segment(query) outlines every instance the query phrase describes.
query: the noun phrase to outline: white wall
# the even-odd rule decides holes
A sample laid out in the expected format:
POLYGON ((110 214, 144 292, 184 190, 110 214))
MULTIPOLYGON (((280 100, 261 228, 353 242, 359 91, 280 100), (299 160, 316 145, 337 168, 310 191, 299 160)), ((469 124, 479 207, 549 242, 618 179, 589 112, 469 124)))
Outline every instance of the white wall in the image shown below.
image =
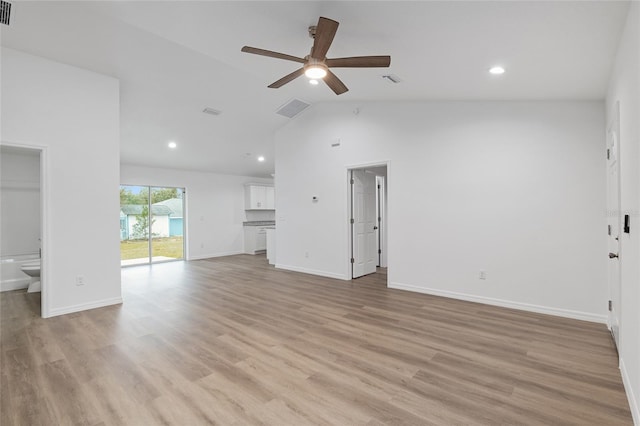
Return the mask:
POLYGON ((627 21, 619 47, 607 98, 607 123, 613 119, 616 102, 619 102, 620 108, 621 202, 623 213, 631 215, 631 233, 622 235, 620 260, 622 285, 621 292, 620 363, 623 378, 636 424, 640 424, 640 243, 640 58, 640 3, 632 2, 627 21))
POLYGON ((253 182, 271 183, 272 179, 261 179, 249 177, 190 171, 153 168, 122 164, 120 180, 122 184, 179 187, 186 188, 186 201, 187 259, 191 260, 243 253, 244 236, 242 223, 247 220, 244 209, 244 183, 253 182))
POLYGON ((41 147, 44 151, 43 159, 45 170, 42 189, 45 194, 43 238, 43 316, 51 316, 121 302, 119 246, 119 83, 115 79, 2 47, 1 89, 2 143, 41 147), (85 286, 76 286, 77 275, 84 276, 85 286))
POLYGON ((317 104, 276 134, 277 239, 278 267, 340 278, 348 277, 347 167, 389 161, 388 178, 389 286, 598 321, 606 322, 605 227, 605 136, 603 102, 453 102, 317 104), (487 271, 487 281, 478 280, 479 270, 487 271), (319 196, 319 203, 311 202, 311 195, 319 196), (335 149, 330 146, 338 140, 342 144, 335 149))
POLYGON ((13 257, 19 255, 39 253, 41 220, 40 215, 40 166, 39 151, 24 152, 1 150, 0 155, 0 233, 1 237, 0 250, 0 257, 13 257))

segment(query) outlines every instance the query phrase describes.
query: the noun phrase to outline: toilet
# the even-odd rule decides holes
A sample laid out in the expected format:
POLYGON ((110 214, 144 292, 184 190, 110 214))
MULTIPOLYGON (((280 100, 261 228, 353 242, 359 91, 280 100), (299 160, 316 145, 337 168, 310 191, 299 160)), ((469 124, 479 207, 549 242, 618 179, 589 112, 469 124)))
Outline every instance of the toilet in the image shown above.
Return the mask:
POLYGON ((34 261, 26 262, 21 266, 21 270, 30 277, 31 277, 31 281, 28 287, 27 291, 28 293, 37 292, 41 292, 40 269, 40 259, 34 261))

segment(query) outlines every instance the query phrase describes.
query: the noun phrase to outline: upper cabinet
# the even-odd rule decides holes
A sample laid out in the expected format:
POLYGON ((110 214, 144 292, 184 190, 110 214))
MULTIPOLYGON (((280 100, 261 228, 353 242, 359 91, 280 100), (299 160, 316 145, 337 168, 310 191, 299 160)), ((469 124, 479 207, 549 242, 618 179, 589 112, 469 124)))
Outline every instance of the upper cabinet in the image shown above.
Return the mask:
POLYGON ((275 190, 272 185, 264 184, 245 184, 245 210, 275 210, 275 190))
POLYGON ((266 186, 265 188, 266 194, 265 192, 266 204, 266 209, 273 210, 275 210, 275 188, 272 186, 266 186))

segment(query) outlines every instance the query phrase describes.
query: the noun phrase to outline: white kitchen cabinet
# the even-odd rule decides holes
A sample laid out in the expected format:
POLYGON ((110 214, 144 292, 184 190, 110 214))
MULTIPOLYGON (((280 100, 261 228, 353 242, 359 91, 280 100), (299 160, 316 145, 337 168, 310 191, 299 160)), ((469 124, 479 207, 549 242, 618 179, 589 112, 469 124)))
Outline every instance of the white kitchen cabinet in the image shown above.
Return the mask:
POLYGON ((245 226, 244 229, 244 252, 247 254, 254 254, 266 251, 266 226, 245 226))
POLYGON ((265 195, 266 201, 266 208, 270 210, 275 210, 275 188, 272 186, 268 186, 264 188, 266 193, 265 195))
POLYGON ((276 256, 275 233, 275 227, 270 227, 266 229, 267 242, 267 246, 266 253, 268 262, 271 266, 276 264, 276 256))
POLYGON ((273 186, 260 184, 247 184, 245 187, 245 210, 275 210, 275 191, 273 186))
POLYGON ((256 246, 255 250, 258 251, 266 251, 266 229, 262 227, 258 227, 260 228, 256 230, 256 246))

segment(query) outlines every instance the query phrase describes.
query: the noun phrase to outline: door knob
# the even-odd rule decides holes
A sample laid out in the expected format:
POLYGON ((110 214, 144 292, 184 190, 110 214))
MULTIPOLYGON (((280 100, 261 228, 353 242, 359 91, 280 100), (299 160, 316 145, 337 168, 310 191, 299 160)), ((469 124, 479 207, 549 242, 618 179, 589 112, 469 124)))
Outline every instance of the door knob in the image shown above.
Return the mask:
POLYGON ((373 229, 376 230, 379 228, 376 226, 374 226, 373 229))
POLYGON ((619 257, 619 255, 615 253, 611 253, 610 251, 609 256, 610 259, 617 258, 619 257))

